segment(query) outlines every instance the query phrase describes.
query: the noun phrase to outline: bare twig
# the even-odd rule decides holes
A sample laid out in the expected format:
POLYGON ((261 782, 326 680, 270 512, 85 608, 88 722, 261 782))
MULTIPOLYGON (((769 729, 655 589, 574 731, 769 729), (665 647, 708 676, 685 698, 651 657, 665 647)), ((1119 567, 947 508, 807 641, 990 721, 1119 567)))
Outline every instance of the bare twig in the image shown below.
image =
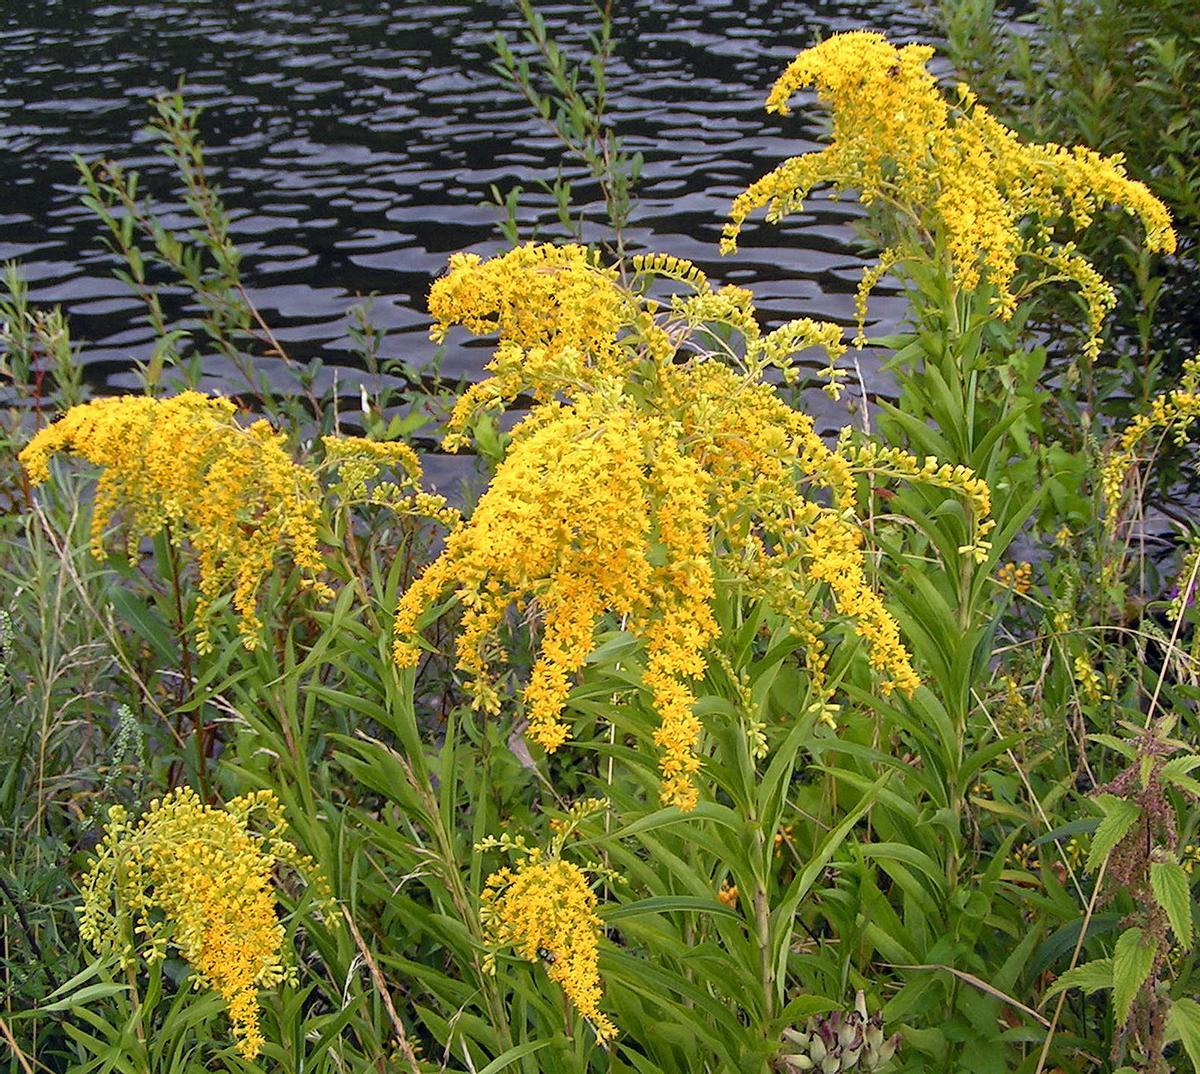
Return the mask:
POLYGON ((421 1074, 419 1063, 404 1026, 397 1013, 378 965, 365 942, 349 910, 343 905, 342 913, 358 949, 368 968, 375 988, 385 1006, 392 1024, 400 1048, 413 1074, 421 1074))

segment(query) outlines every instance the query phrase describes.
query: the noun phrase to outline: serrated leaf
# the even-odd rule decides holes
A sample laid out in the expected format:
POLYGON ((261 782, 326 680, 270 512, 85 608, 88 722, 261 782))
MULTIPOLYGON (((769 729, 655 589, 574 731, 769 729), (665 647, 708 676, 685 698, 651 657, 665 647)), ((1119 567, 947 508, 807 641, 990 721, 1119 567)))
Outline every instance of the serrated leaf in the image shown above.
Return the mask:
POLYGON ((1188 774, 1200 765, 1200 755, 1190 754, 1177 757, 1167 761, 1161 768, 1161 777, 1169 781, 1176 776, 1188 774))
POLYGON ((1099 990, 1113 987, 1113 959, 1098 959, 1077 967, 1061 975, 1046 993, 1048 998, 1068 989, 1077 988, 1089 995, 1099 990))
POLYGON ((1134 1000, 1149 976, 1155 959, 1156 947, 1153 941, 1145 938, 1141 929, 1135 927, 1127 930, 1118 938, 1114 950, 1113 961, 1113 996, 1116 1024, 1123 1027, 1127 1022, 1134 1000))
POLYGON ((1089 740, 1102 744, 1131 760, 1136 756, 1136 747, 1124 740, 1108 734, 1093 734, 1087 736, 1089 740))
POLYGON ((1104 817, 1100 822, 1093 837, 1087 860, 1086 867, 1088 872, 1095 873, 1111 851, 1128 832, 1141 813, 1140 807, 1134 802, 1107 794, 1102 796, 1097 800, 1104 812, 1104 817))
POLYGON ((1167 1040, 1179 1039, 1195 1070, 1200 1073, 1200 1003, 1188 998, 1173 1000, 1167 1018, 1167 1040))
POLYGON ((1177 775, 1172 777, 1169 781, 1172 785, 1181 790, 1186 792, 1196 798, 1200 798, 1200 782, 1190 776, 1177 775))
POLYGON ((1186 949, 1191 949, 1193 935, 1193 925, 1189 879, 1185 871, 1179 864, 1171 862, 1153 862, 1150 867, 1150 881, 1155 900, 1166 913, 1178 942, 1186 949))

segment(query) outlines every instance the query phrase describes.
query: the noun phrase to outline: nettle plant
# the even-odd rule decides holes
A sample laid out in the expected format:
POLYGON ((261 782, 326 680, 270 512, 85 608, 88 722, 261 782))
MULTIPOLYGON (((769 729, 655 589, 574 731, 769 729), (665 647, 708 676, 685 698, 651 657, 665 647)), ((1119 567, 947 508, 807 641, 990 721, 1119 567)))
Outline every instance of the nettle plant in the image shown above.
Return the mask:
POLYGON ((1195 907, 1181 839, 1181 817, 1200 796, 1200 782, 1191 774, 1200 764, 1200 756, 1186 743, 1169 737, 1177 721, 1169 715, 1153 719, 1153 713, 1142 728, 1127 724, 1125 737, 1099 735, 1095 738, 1121 756, 1126 766, 1115 778, 1095 790, 1095 802, 1102 816, 1092 839, 1086 866, 1095 877, 1096 894, 1089 909, 1109 903, 1121 908, 1121 928, 1110 957, 1094 959, 1061 975, 1049 994, 1077 987, 1088 993, 1111 991, 1114 1026, 1113 1061, 1131 1060, 1133 1065, 1122 1068, 1152 1074, 1165 1074, 1172 1069, 1163 1055, 1167 1042, 1180 1040, 1193 1064, 1200 1065, 1200 1004, 1186 995, 1171 996, 1175 978, 1193 948, 1195 907))

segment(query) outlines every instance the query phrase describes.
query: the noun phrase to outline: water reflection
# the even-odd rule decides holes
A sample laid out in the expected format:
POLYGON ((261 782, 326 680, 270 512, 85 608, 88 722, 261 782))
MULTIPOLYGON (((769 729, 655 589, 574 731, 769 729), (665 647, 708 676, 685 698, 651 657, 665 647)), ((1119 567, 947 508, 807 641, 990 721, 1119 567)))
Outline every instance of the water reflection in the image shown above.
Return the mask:
MULTIPOLYGON (((187 75, 192 99, 209 107, 202 124, 213 171, 230 207, 255 300, 299 360, 321 357, 350 397, 359 393, 343 312, 355 295, 378 291, 373 317, 390 332, 385 354, 423 363, 432 357, 423 308, 428 285, 453 249, 497 250, 496 210, 481 206, 490 184, 527 187, 528 225, 553 220, 548 198, 531 190, 557 159, 554 143, 488 69, 495 29, 518 30, 518 20, 504 0, 439 4, 341 0, 201 0, 97 4, 74 0, 9 0, 0 16, 0 183, 8 196, 0 220, 0 259, 22 258, 37 301, 66 304, 93 380, 114 389, 131 385, 130 360, 147 355, 151 339, 139 306, 114 279, 95 224, 80 205, 71 154, 112 155, 145 173, 146 186, 170 209, 169 175, 143 133, 150 95, 187 75)), ((633 242, 696 260, 720 279, 755 286, 767 318, 817 315, 849 322, 861 262, 853 247, 854 204, 817 200, 786 228, 748 228, 737 259, 718 259, 715 242, 730 197, 781 158, 813 144, 821 119, 800 110, 788 121, 765 115, 760 103, 777 70, 819 35, 862 26, 887 30, 897 41, 928 34, 917 7, 899 2, 619 2, 611 102, 618 125, 647 161, 633 242)), ((584 48, 590 5, 571 1, 542 7, 557 38, 584 48)), ((443 365, 450 375, 478 375, 482 350, 453 343, 443 365)), ((875 317, 895 318, 898 305, 884 295, 872 306, 875 317)), ((215 357, 204 368, 219 382, 225 370, 215 357)))

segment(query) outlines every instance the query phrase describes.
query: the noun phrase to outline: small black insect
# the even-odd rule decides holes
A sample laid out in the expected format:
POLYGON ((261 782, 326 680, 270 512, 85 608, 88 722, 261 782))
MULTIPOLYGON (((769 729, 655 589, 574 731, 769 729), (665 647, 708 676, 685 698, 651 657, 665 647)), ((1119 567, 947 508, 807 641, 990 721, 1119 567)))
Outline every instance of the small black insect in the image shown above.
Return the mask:
POLYGON ((548 964, 554 964, 556 960, 554 953, 551 950, 544 948, 538 948, 537 953, 538 958, 548 964))

